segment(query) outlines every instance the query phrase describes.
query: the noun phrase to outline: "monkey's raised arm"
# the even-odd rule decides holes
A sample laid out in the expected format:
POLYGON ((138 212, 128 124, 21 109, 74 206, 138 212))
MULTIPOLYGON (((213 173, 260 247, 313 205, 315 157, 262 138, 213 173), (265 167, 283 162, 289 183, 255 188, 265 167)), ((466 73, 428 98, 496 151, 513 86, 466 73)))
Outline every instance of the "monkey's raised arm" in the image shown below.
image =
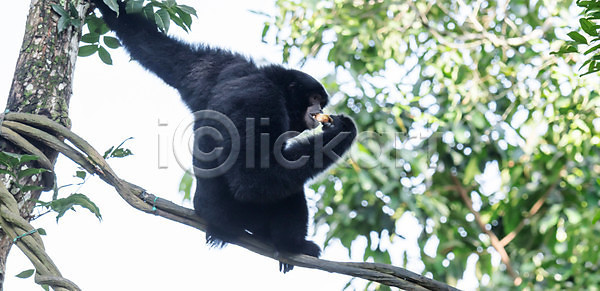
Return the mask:
POLYGON ((103 0, 89 0, 95 4, 102 14, 104 20, 111 30, 115 32, 125 48, 128 50, 132 58, 154 73, 168 84, 180 90, 183 86, 182 82, 189 73, 191 68, 190 61, 197 59, 197 52, 189 45, 171 38, 158 31, 157 26, 153 23, 149 21, 141 14, 127 14, 125 10, 125 2, 118 1, 120 9, 119 16, 104 3, 103 0))

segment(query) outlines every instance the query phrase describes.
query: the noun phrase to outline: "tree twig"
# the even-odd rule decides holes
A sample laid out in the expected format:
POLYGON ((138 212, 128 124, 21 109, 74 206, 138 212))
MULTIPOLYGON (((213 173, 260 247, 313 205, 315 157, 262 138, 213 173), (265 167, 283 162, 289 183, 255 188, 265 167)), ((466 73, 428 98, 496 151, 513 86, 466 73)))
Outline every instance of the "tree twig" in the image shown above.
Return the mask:
POLYGON ((471 213, 475 216, 475 220, 477 223, 481 231, 487 235, 490 239, 491 244, 501 256, 501 260, 504 264, 508 272, 513 279, 513 283, 517 286, 522 283, 522 279, 515 270, 511 266, 510 258, 504 247, 500 242, 498 238, 491 230, 487 229, 479 212, 473 208, 473 203, 467 192, 461 183, 456 176, 450 175, 453 182, 463 201, 468 208, 471 213))
POLYGON ((534 216, 541 208, 550 194, 555 190, 560 180, 561 179, 557 179, 557 181, 551 185, 543 195, 536 201, 527 214, 520 222, 517 227, 499 241, 502 246, 505 246, 513 240, 516 236, 528 222, 530 218, 534 216))

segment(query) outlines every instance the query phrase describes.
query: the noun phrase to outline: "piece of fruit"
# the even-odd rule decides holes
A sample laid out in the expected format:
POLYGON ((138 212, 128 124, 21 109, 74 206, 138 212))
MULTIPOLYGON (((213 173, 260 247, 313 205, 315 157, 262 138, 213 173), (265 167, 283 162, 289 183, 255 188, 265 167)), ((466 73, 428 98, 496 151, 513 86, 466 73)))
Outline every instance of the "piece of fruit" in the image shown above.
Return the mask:
POLYGON ((316 120, 322 123, 331 123, 333 122, 332 118, 328 115, 326 114, 318 113, 314 115, 315 120, 316 120))

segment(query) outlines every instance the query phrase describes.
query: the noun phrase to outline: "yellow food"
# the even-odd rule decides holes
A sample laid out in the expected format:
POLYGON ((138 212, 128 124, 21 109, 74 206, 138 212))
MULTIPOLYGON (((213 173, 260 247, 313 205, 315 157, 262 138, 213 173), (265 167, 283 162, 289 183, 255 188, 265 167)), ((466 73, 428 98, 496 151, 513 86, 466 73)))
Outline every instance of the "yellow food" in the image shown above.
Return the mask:
POLYGON ((314 115, 314 118, 318 121, 322 123, 331 123, 333 122, 332 118, 328 115, 326 114, 318 113, 314 115))

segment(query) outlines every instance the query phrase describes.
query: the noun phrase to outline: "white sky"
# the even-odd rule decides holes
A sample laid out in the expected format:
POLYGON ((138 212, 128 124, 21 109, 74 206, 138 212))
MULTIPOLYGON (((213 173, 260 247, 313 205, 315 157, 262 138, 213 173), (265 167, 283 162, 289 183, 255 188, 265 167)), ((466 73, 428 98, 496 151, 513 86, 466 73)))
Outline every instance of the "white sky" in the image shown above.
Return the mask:
MULTIPOLYGON (((34 226, 45 228, 49 235, 43 237, 47 251, 59 267, 64 276, 78 284, 84 290, 340 290, 350 277, 313 270, 298 268, 285 275, 278 272, 278 263, 235 246, 229 246, 222 250, 209 250, 205 245, 204 233, 194 229, 140 212, 127 205, 113 189, 94 177, 79 191, 87 195, 100 207, 104 220, 100 222, 86 210, 68 213, 57 224, 52 213, 33 222, 34 226)), ((111 51, 115 65, 107 66, 101 63, 96 56, 78 59, 70 110, 74 131, 90 142, 100 153, 130 136, 135 137, 125 145, 136 155, 123 159, 109 161, 117 173, 123 178, 169 200, 180 203, 181 195, 177 193, 179 181, 183 172, 168 149, 168 169, 158 169, 158 136, 169 137, 182 119, 189 114, 175 91, 136 64, 121 50, 111 51), (169 125, 158 127, 158 120, 169 125)), ((263 18, 246 10, 269 10, 273 1, 232 1, 179 1, 196 7, 199 18, 195 19, 191 35, 181 34, 183 38, 192 42, 205 41, 209 43, 234 49, 259 59, 264 58, 278 63, 281 54, 278 49, 260 42, 263 18)), ((5 104, 22 39, 25 21, 29 7, 29 1, 4 1, 0 25, 5 31, 0 49, 0 60, 3 68, 0 72, 0 104, 5 104)), ((14 247, 8 260, 5 290, 42 290, 30 279, 20 279, 14 276, 22 271, 33 267, 18 248, 14 247)), ((60 185, 67 184, 76 169, 74 164, 62 156, 57 165, 60 185)), ((327 250, 323 258, 347 260, 344 250, 334 252, 327 250)), ((179 34, 180 30, 173 26, 172 31, 179 34)))

